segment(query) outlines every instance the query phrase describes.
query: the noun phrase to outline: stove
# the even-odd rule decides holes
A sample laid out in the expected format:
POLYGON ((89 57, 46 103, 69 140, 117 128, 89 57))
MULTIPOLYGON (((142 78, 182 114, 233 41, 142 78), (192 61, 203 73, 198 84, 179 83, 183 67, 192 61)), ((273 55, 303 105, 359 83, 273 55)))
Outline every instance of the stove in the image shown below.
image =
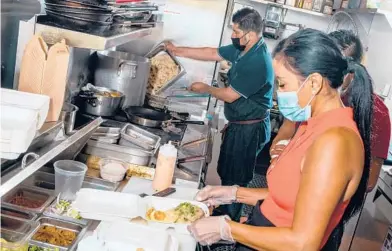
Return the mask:
MULTIPOLYGON (((186 130, 188 124, 176 124, 175 127, 181 129, 180 133, 167 132, 160 128, 154 128, 142 126, 135 124, 135 125, 148 131, 156 135, 161 137, 161 143, 164 144, 170 141, 176 142, 180 143, 182 140, 186 130)), ((102 117, 104 121, 101 126, 111 127, 115 127, 122 128, 125 123, 130 123, 126 117, 126 115, 118 114, 113 117, 102 117)), ((96 116, 84 113, 77 113, 76 117, 75 128, 77 129, 85 125, 98 117, 96 116)))

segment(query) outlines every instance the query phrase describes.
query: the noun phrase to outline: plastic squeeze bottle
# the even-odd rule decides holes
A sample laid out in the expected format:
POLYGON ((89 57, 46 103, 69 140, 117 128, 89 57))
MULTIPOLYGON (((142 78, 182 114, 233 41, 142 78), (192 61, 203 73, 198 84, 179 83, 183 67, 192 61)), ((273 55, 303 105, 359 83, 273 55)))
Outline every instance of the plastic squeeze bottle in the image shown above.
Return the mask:
POLYGON ((155 174, 152 185, 155 191, 161 191, 171 186, 177 159, 177 150, 174 145, 170 142, 160 147, 156 167, 155 174))

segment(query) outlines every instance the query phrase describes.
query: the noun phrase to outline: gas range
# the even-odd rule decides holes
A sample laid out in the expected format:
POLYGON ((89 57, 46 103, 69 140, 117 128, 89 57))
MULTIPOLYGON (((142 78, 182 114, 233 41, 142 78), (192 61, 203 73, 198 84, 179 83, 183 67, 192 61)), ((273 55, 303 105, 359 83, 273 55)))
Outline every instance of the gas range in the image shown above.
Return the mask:
MULTIPOLYGON (((187 126, 186 124, 176 124, 176 128, 182 129, 179 133, 167 132, 160 128, 155 128, 147 127, 135 124, 135 125, 148 131, 156 135, 161 137, 161 143, 164 144, 170 141, 176 142, 180 143, 182 140, 186 130, 187 126)), ((126 123, 130 123, 126 117, 126 115, 118 114, 113 117, 103 117, 104 121, 101 126, 111 127, 115 127, 122 128, 126 123)), ((85 125, 91 121, 97 118, 97 116, 92 115, 84 113, 77 113, 76 117, 75 126, 76 129, 80 127, 85 125)))

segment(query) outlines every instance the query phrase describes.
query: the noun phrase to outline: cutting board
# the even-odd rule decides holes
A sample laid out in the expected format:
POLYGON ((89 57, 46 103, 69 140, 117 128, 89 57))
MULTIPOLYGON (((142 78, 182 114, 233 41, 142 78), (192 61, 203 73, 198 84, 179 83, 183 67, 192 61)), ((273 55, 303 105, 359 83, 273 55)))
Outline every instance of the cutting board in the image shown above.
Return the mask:
POLYGON ((61 112, 64 99, 66 84, 66 78, 68 70, 69 56, 69 49, 64 40, 52 46, 48 49, 48 45, 46 44, 41 36, 36 35, 30 40, 25 49, 22 60, 18 90, 33 93, 46 95, 50 97, 50 106, 46 121, 48 122, 57 121, 61 112))

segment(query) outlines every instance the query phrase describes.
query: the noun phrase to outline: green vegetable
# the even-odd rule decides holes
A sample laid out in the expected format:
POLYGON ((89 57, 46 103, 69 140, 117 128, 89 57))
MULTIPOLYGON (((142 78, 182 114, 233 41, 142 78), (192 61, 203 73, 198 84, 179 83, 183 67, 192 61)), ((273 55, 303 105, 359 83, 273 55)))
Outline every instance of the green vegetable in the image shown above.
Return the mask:
POLYGON ((59 251, 59 248, 44 248, 33 245, 29 247, 28 251, 59 251))

